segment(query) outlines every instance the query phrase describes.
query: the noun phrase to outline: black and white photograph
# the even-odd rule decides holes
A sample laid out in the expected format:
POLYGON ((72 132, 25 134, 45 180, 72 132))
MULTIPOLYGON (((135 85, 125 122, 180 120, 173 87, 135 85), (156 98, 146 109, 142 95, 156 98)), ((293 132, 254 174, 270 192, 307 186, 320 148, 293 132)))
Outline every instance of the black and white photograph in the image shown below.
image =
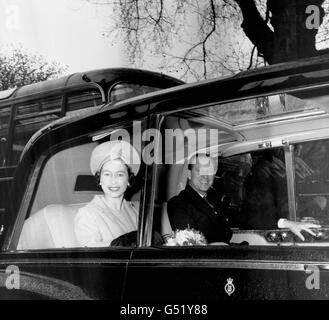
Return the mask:
POLYGON ((128 318, 174 318, 206 319, 222 303, 255 301, 329 300, 329 0, 0 0, 0 300, 105 300, 114 305, 110 315, 128 318))

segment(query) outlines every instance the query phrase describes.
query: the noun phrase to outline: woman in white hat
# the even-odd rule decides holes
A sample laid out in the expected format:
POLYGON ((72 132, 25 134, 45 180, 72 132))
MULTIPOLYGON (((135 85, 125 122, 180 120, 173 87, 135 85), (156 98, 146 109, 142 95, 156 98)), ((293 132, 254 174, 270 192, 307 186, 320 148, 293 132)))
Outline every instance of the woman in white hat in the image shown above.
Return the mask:
POLYGON ((90 160, 90 168, 92 173, 96 178, 104 193, 103 195, 96 195, 90 203, 80 209, 75 218, 75 230, 76 236, 81 246, 94 247, 101 247, 110 246, 113 240, 123 235, 131 232, 137 230, 138 212, 136 208, 129 202, 124 199, 124 194, 131 181, 138 172, 140 164, 140 158, 137 152, 127 141, 111 141, 100 144, 93 151, 90 160))

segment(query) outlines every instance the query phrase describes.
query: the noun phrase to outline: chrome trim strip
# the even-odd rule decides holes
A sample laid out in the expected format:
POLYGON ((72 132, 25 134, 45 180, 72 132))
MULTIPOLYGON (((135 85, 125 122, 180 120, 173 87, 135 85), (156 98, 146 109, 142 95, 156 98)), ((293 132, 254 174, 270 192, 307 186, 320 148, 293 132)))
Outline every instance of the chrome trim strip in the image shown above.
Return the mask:
POLYGON ((140 267, 141 265, 147 267, 155 266, 156 267, 167 267, 171 265, 178 267, 194 267, 196 268, 205 266, 209 268, 232 269, 251 269, 274 270, 304 271, 306 267, 311 265, 324 268, 329 267, 329 263, 319 262, 294 262, 284 263, 280 261, 254 261, 250 260, 236 261, 231 261, 227 260, 221 261, 217 261, 213 259, 209 260, 195 261, 191 261, 177 260, 173 263, 168 264, 168 261, 164 260, 157 260, 153 261, 145 260, 134 260, 129 262, 129 267, 140 267))
POLYGON ((51 264, 55 266, 64 264, 68 265, 93 265, 98 264, 119 265, 126 266, 128 262, 129 267, 172 267, 179 268, 184 267, 197 268, 204 267, 208 268, 231 269, 252 269, 275 270, 304 271, 307 266, 316 266, 325 269, 329 269, 329 260, 327 263, 322 261, 321 262, 297 261, 286 262, 278 261, 269 261, 261 260, 257 261, 253 260, 239 260, 241 261, 234 260, 204 259, 200 260, 182 259, 173 260, 165 259, 132 259, 131 261, 125 260, 99 259, 38 259, 25 259, 21 260, 11 259, 0 261, 0 268, 4 265, 32 265, 36 264, 41 265, 47 265, 51 264))
POLYGON ((50 264, 56 265, 61 264, 66 264, 70 265, 75 264, 86 264, 90 265, 101 264, 114 264, 119 265, 126 266, 129 260, 130 259, 119 260, 121 259, 115 259, 117 260, 111 259, 74 259, 76 258, 68 259, 31 259, 25 258, 27 259, 4 259, 0 260, 0 267, 3 265, 19 265, 50 264))
POLYGON ((295 186, 295 176, 294 155, 294 146, 292 145, 288 145, 290 146, 284 148, 285 152, 286 173, 287 177, 287 183, 288 199, 289 215, 289 219, 293 221, 296 221, 296 207, 295 186))

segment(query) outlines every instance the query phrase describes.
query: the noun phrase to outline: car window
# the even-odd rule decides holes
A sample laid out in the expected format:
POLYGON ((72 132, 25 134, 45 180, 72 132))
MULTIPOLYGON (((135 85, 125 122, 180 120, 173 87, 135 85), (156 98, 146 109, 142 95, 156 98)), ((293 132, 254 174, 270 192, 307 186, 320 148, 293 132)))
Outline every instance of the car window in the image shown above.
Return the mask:
POLYGON ((232 209, 232 226, 240 228, 259 230, 269 229, 277 229, 277 223, 280 218, 289 218, 288 200, 286 170, 283 148, 276 148, 269 150, 259 151, 228 158, 223 160, 221 168, 222 172, 222 188, 228 196, 232 209))
MULTIPOLYGON (((327 157, 329 145, 327 140, 300 143, 291 148, 287 146, 276 147, 263 141, 243 142, 237 131, 231 130, 220 122, 212 121, 203 110, 211 107, 207 107, 165 117, 161 129, 161 161, 158 165, 155 190, 154 217, 154 227, 162 236, 167 245, 178 234, 177 230, 197 229, 203 218, 200 214, 210 191, 216 199, 216 204, 219 209, 214 211, 229 221, 229 226, 232 232, 230 243, 256 245, 300 245, 302 241, 289 229, 282 226, 285 219, 295 222, 312 222, 325 227, 327 223, 328 179, 328 164, 327 157), (192 186, 194 193, 184 193, 191 184, 188 162, 194 154, 204 153, 215 159, 218 164, 218 168, 206 198, 198 189, 192 186), (189 217, 175 222, 171 217, 182 215, 189 215, 189 217), (293 159, 293 167, 286 165, 287 159, 293 159), (195 205, 199 206, 192 212, 188 210, 195 205), (292 174, 296 179, 291 180, 292 174), (203 204, 200 199, 204 197, 203 204), (194 202, 194 197, 199 200, 194 202)), ((207 235, 206 243, 213 245, 228 245, 226 241, 216 241, 216 237, 207 235)), ((318 231, 315 237, 305 232, 305 244, 318 243, 318 231)), ((212 207, 215 201, 208 201, 212 207)), ((217 223, 213 218, 213 226, 217 223)), ((220 230, 220 222, 217 229, 220 230)))
MULTIPOLYGON (((171 208, 177 204, 172 204, 172 199, 185 189, 188 183, 188 166, 187 159, 198 151, 209 152, 218 162, 220 151, 218 147, 221 143, 226 145, 237 140, 235 135, 209 122, 203 117, 197 118, 193 116, 193 118, 174 116, 169 116, 164 119, 161 129, 161 136, 162 138, 160 151, 161 153, 158 165, 155 190, 154 215, 154 229, 160 233, 165 241, 178 229, 173 226, 171 208)), ((219 200, 223 195, 220 189, 214 190, 221 187, 214 183, 212 187, 219 200)), ((192 232, 199 233, 192 223, 187 223, 185 229, 193 229, 192 232)), ((217 180, 219 173, 217 172, 215 181, 217 180)), ((185 204, 179 204, 181 207, 185 204)), ((187 199, 189 203, 191 199, 187 199)))
MULTIPOLYGON (((35 191, 32 204, 23 224, 17 247, 18 250, 43 249, 80 247, 135 246, 137 239, 137 231, 142 181, 142 175, 135 176, 134 183, 120 187, 124 193, 124 201, 118 210, 108 207, 105 190, 109 189, 101 186, 102 177, 98 179, 91 173, 90 164, 90 157, 96 146, 113 141, 124 141, 130 144, 136 138, 133 134, 139 134, 135 127, 142 123, 137 121, 132 125, 102 130, 88 136, 83 140, 73 141, 56 151, 52 151, 42 168, 35 191), (87 243, 81 241, 77 229, 84 232, 88 231, 92 241, 87 243)), ((123 175, 121 171, 125 171, 125 164, 121 164, 120 178, 123 175)), ((136 147, 139 154, 142 149, 139 142, 136 147)), ((118 175, 115 171, 117 185, 118 175)), ((116 192, 118 188, 116 184, 114 187, 116 192)), ((126 180, 128 181, 128 171, 126 180)))
POLYGON ((10 155, 11 159, 8 161, 13 164, 17 164, 22 151, 27 142, 34 132, 35 132, 50 122, 58 119, 61 113, 62 97, 51 98, 45 99, 41 101, 29 101, 24 103, 18 104, 16 108, 16 112, 13 121, 13 126, 12 149, 10 155))
POLYGON ((90 88, 92 89, 86 89, 86 90, 68 94, 67 99, 67 107, 66 111, 68 115, 69 114, 74 111, 87 108, 94 107, 101 104, 102 102, 102 96, 99 90, 94 88, 90 88))
MULTIPOLYGON (((241 243, 246 240, 250 245, 277 245, 268 238, 268 232, 278 229, 278 221, 282 218, 289 218, 288 194, 287 187, 286 169, 283 149, 279 148, 264 152, 252 152, 226 158, 218 158, 218 169, 211 190, 217 197, 221 214, 228 218, 233 232, 231 243, 241 243)), ((178 195, 185 189, 188 183, 187 165, 177 165, 164 166, 162 175, 169 179, 159 178, 162 189, 166 184, 166 193, 162 190, 161 195, 164 199, 158 201, 162 205, 156 204, 156 208, 161 218, 160 226, 161 233, 165 239, 175 231, 171 225, 167 210, 168 201, 178 195)), ((186 206, 190 205, 193 199, 186 200, 186 206)))
POLYGON ((145 85, 138 84, 134 83, 120 82, 110 88, 108 93, 109 97, 108 98, 110 102, 116 102, 136 96, 156 91, 160 89, 161 88, 145 85))
POLYGON ((329 140, 321 140, 317 141, 313 141, 297 144, 294 146, 295 164, 294 163, 295 170, 297 209, 297 220, 302 221, 315 222, 328 227, 329 225, 328 207, 329 183, 329 140))

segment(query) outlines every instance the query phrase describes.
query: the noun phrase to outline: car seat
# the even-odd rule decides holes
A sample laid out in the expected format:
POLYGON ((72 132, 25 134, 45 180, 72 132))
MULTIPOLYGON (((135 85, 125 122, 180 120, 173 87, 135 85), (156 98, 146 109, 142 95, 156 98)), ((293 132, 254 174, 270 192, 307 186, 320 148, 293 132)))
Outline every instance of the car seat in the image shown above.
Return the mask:
POLYGON ((26 220, 24 224, 17 248, 17 250, 43 249, 58 248, 79 247, 79 244, 75 236, 74 227, 74 218, 80 208, 86 204, 81 202, 80 204, 62 205, 49 205, 35 213, 26 220))

